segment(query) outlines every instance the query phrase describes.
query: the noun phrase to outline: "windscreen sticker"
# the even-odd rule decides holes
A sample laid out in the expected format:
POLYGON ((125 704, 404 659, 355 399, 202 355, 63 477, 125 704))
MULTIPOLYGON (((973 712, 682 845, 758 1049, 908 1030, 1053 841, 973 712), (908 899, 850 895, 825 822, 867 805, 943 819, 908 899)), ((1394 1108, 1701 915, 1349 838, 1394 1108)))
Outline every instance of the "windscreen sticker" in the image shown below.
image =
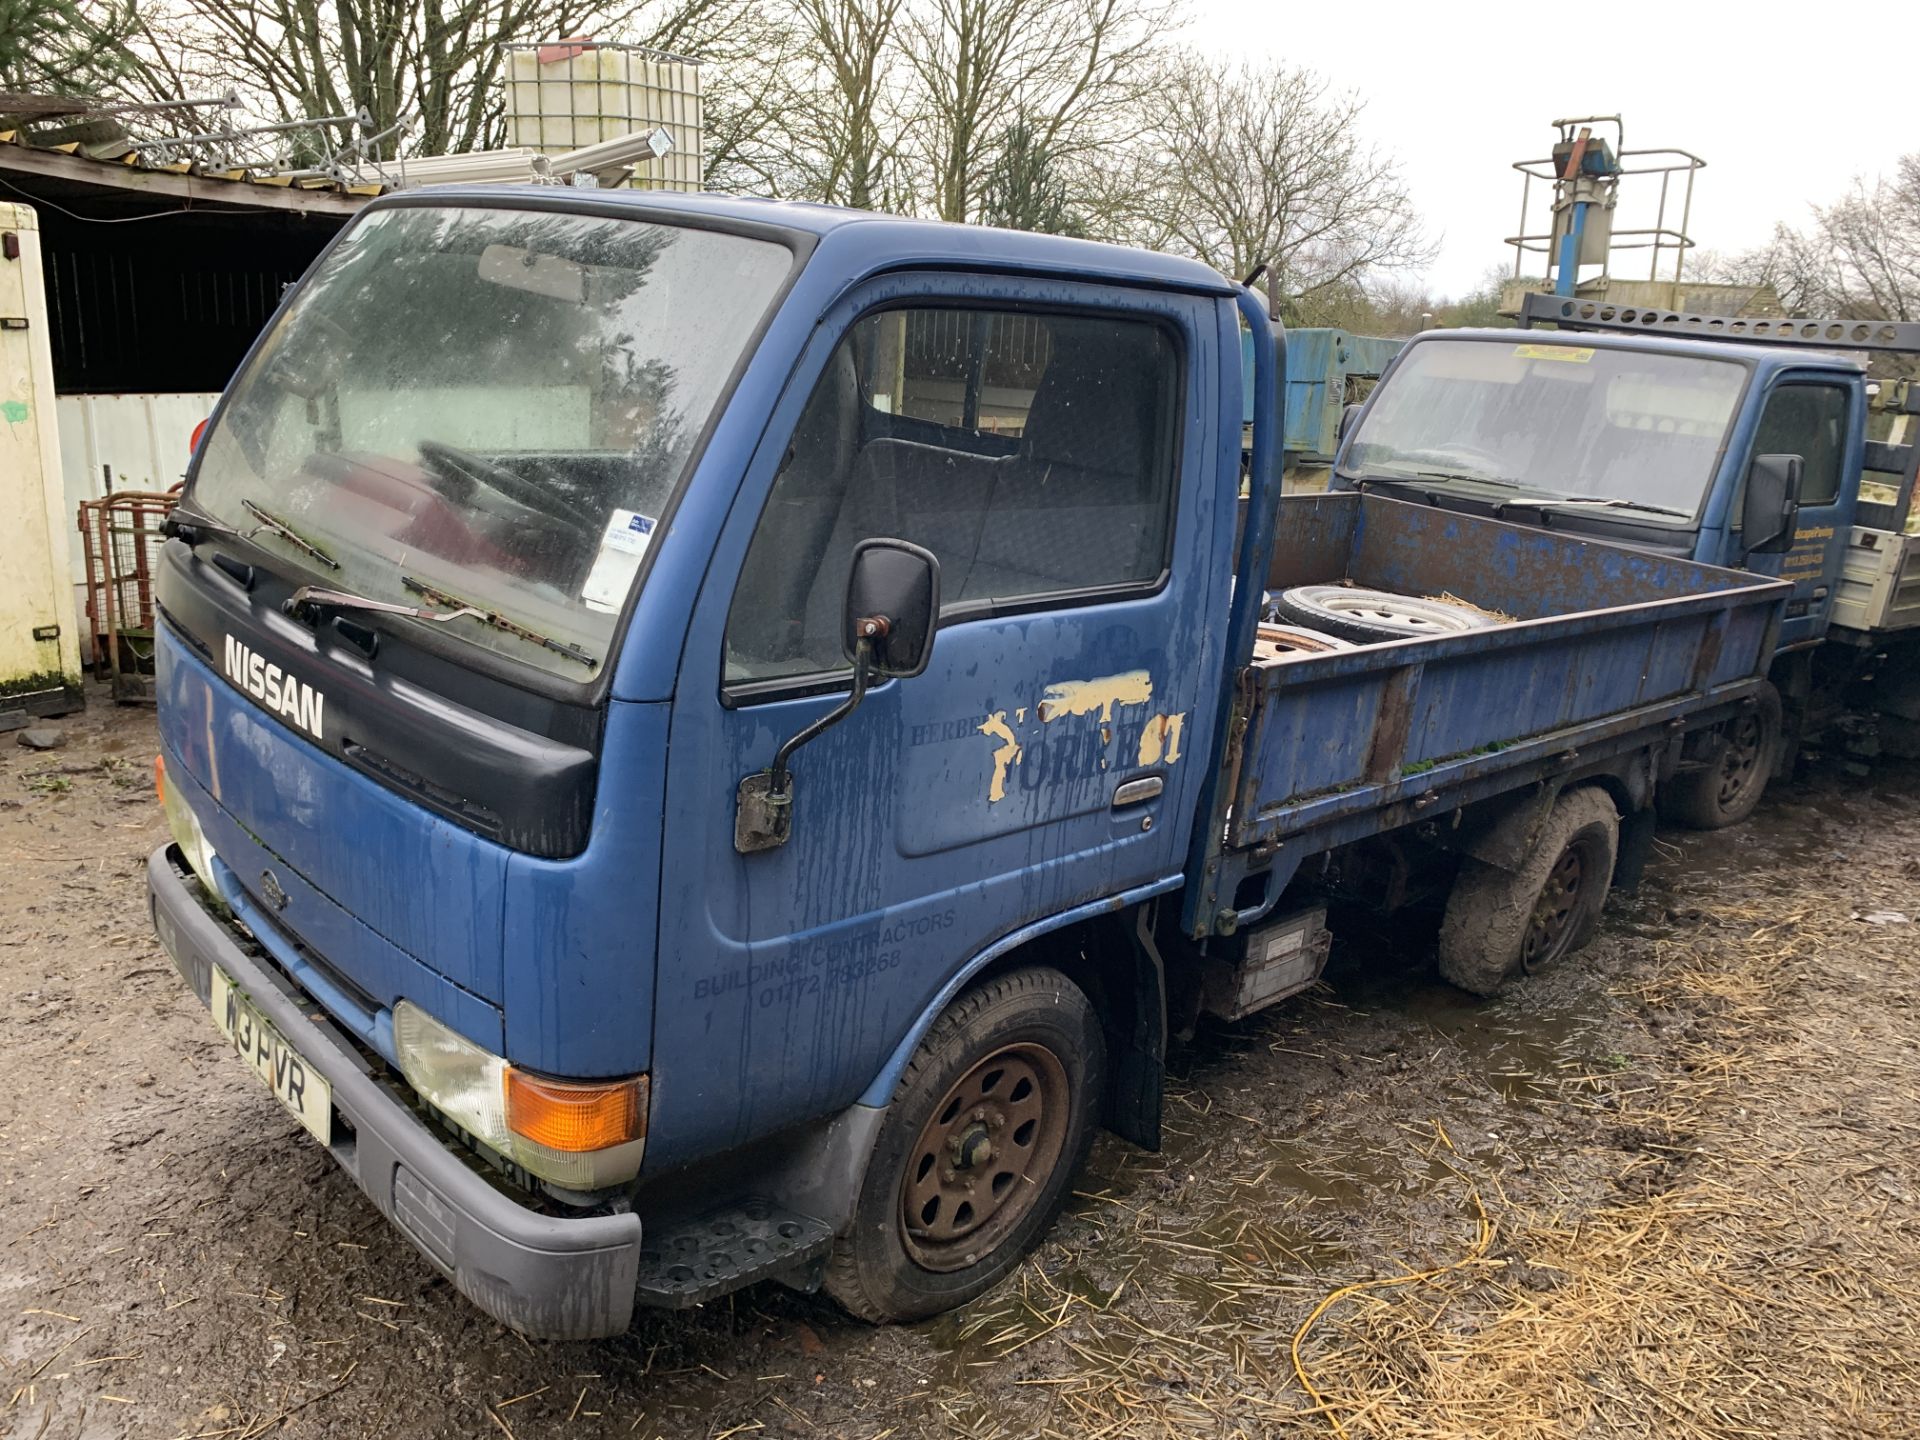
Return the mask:
POLYGON ((1513 353, 1518 358, 1559 361, 1584 364, 1590 362, 1595 352, 1593 348, 1535 344, 1521 344, 1515 346, 1513 353))
POLYGON ((610 514, 596 559, 582 587, 581 598, 586 607, 608 613, 618 611, 649 547, 656 522, 654 518, 629 510, 615 508, 610 514))

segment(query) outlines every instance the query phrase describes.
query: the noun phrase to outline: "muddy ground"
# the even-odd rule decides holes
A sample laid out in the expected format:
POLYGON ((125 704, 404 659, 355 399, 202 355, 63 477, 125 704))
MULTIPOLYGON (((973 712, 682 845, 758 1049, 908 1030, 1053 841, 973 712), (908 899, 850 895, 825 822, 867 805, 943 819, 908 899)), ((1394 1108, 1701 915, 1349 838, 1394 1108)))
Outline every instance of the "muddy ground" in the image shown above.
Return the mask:
POLYGON ((874 1330, 780 1287, 759 1288, 689 1317, 646 1317, 621 1341, 571 1345, 530 1344, 480 1317, 401 1241, 236 1060, 177 979, 147 926, 141 865, 165 832, 150 789, 151 716, 98 700, 52 754, 0 747, 0 1435, 21 1437, 540 1436, 1304 1435, 1911 1436, 1920 1384, 1920 1017, 1920 771, 1818 764, 1737 832, 1666 835, 1641 894, 1615 898, 1601 936, 1579 959, 1495 1004, 1475 1004, 1438 983, 1418 934, 1359 927, 1340 945, 1328 984, 1253 1021, 1206 1031, 1178 1054, 1165 1153, 1150 1156, 1105 1139, 1053 1239, 1012 1281, 958 1314, 918 1327, 874 1330))

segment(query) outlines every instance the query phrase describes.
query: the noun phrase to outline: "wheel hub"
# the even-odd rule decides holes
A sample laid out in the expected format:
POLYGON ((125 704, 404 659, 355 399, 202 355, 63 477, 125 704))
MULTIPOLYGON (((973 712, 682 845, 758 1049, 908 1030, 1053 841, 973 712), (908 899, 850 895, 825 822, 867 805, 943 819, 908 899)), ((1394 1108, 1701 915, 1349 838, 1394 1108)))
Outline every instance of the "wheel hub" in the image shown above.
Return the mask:
POLYGON ((1731 728, 1722 757, 1718 795, 1721 806, 1729 806, 1739 800, 1757 772, 1761 756, 1762 727, 1756 717, 1744 716, 1731 728))
POLYGON ((1550 871, 1534 909, 1522 950, 1522 965, 1529 970, 1555 960, 1571 940, 1586 878, 1586 865, 1583 849, 1576 844, 1567 847, 1550 871))
POLYGON ((996 1157, 987 1127, 988 1123, 997 1128, 1004 1124, 1004 1118, 996 1111, 989 1111, 985 1122, 975 1124, 963 1133, 953 1136, 949 1143, 955 1170, 968 1170, 985 1165, 996 1157))
POLYGON ((1062 1154, 1072 1102, 1064 1066, 1052 1052, 1039 1045, 1023 1043, 1002 1047, 977 1063, 953 1085, 929 1117, 909 1156, 901 1187, 898 1220, 903 1247, 916 1263, 935 1272, 964 1269, 992 1250, 1030 1214, 1062 1154))

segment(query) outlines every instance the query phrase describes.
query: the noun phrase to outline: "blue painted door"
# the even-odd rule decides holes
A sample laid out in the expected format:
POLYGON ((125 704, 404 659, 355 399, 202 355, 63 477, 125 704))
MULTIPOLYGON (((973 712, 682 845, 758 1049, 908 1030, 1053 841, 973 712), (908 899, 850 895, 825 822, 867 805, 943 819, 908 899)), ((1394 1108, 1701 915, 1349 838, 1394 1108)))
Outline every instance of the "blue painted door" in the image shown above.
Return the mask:
POLYGON ((849 1103, 862 1092, 946 981, 991 943, 1072 907, 1177 876, 1199 787, 1224 634, 1237 473, 1239 399, 1232 310, 1216 299, 1020 278, 914 274, 873 283, 834 307, 807 348, 746 474, 694 611, 672 716, 649 1166, 667 1166, 849 1103), (941 559, 942 621, 926 673, 877 685, 849 718, 795 754, 792 838, 780 850, 741 856, 732 844, 736 789, 783 741, 844 698, 848 668, 837 641, 851 547, 867 535, 893 535, 928 547, 941 559), (1151 799, 1115 804, 1121 785, 1158 780, 1151 799))
MULTIPOLYGON (((1773 377, 1764 396, 1749 455, 1800 454, 1804 463, 1800 509, 1792 547, 1785 554, 1747 555, 1746 567, 1793 582, 1781 628, 1781 649, 1818 640, 1826 631, 1835 585, 1852 524, 1856 493, 1843 483, 1852 458, 1860 453, 1864 419, 1857 387, 1837 382, 1830 372, 1783 370, 1773 377)), ((1743 485, 1737 489, 1731 524, 1737 526, 1743 485)))

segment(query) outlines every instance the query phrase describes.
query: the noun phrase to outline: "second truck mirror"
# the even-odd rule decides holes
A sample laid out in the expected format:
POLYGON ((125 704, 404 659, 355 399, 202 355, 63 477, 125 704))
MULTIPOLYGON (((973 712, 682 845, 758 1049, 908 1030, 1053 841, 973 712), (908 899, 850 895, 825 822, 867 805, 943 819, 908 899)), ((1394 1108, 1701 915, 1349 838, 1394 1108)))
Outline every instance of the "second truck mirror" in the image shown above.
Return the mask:
POLYGON ((1341 441, 1345 440, 1364 407, 1363 402, 1348 403, 1343 407, 1337 429, 1337 439, 1341 441))
POLYGON ((1782 554, 1791 548, 1797 521, 1804 462, 1799 455, 1765 454, 1753 458, 1747 478, 1741 515, 1742 542, 1749 553, 1782 554))

